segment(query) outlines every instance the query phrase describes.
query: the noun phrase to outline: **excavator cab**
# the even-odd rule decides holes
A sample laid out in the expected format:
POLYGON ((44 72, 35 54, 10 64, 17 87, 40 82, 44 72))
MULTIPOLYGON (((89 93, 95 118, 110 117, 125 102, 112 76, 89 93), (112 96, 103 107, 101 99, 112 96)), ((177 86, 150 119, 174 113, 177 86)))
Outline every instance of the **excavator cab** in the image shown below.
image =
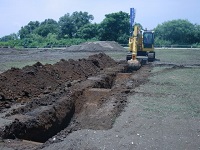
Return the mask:
POLYGON ((143 34, 143 45, 142 52, 137 53, 140 55, 141 53, 144 57, 145 54, 148 58, 148 61, 151 62, 155 60, 155 56, 154 45, 154 32, 152 31, 144 31, 143 34))
POLYGON ((144 32, 143 35, 143 46, 144 50, 146 48, 148 48, 152 49, 154 44, 154 36, 153 32, 144 32))

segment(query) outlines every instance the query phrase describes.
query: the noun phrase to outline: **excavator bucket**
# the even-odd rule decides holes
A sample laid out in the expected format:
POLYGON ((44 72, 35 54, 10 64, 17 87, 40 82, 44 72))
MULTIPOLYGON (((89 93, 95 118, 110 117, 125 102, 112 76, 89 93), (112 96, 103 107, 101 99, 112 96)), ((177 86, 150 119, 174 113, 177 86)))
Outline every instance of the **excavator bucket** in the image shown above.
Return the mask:
POLYGON ((136 59, 132 60, 134 59, 130 59, 129 61, 128 59, 128 70, 130 71, 139 70, 141 67, 141 63, 136 59))

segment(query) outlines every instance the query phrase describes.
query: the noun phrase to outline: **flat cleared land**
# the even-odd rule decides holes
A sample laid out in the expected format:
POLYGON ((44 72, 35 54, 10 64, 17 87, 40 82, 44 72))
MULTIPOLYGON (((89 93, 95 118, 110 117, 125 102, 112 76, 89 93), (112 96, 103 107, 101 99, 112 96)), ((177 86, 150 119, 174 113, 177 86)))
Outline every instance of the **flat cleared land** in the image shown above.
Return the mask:
MULTIPOLYGON (((56 65, 48 66, 37 63, 33 66, 21 71, 31 76, 40 74, 35 70, 41 70, 48 77, 49 73, 59 74, 59 80, 50 78, 53 81, 58 84, 48 85, 43 90, 40 86, 42 93, 36 100, 34 94, 38 92, 34 85, 31 91, 23 91, 21 95, 19 88, 17 94, 9 95, 9 93, 3 98, 1 93, 1 100, 3 100, 8 108, 1 110, 1 126, 8 125, 7 129, 3 131, 3 136, 13 138, 13 133, 21 139, 3 139, 0 143, 0 149, 43 149, 50 150, 81 149, 114 149, 118 150, 125 149, 129 150, 132 149, 167 149, 177 150, 188 149, 200 149, 200 101, 199 97, 200 93, 200 50, 184 49, 173 50, 167 49, 156 50, 156 58, 159 60, 144 66, 140 70, 132 72, 126 72, 126 66, 125 62, 117 63, 103 55, 92 56, 90 59, 78 60, 80 58, 87 58, 91 52, 70 53, 59 50, 35 52, 32 57, 22 59, 25 55, 15 55, 15 62, 19 62, 20 66, 37 61, 43 62, 44 57, 52 59, 45 59, 44 63, 51 61, 56 61, 64 57, 77 60, 66 62, 63 60, 56 65), (86 69, 89 74, 83 71, 78 73, 75 68, 76 79, 71 77, 70 83, 66 78, 69 77, 63 71, 62 64, 78 64, 78 61, 80 66, 90 66, 86 69), (57 115, 57 121, 61 123, 61 126, 53 123, 56 117, 43 117, 47 120, 41 120, 40 116, 50 115, 57 115), (12 105, 13 101, 9 101, 6 97, 13 97, 19 101, 23 98, 23 102, 16 102, 12 105), (66 107, 68 111, 66 113, 72 119, 67 121, 62 112, 66 111, 66 107), (53 131, 58 127, 63 129, 60 131, 52 132, 51 127, 53 131), (107 63, 102 63, 101 59, 105 59, 107 63), (54 111, 59 109, 63 111, 56 113, 54 111), (12 120, 16 123, 9 125, 12 120), (18 126, 22 130, 15 130, 18 126), (27 59, 26 63, 20 63, 27 59), (39 138, 42 134, 44 138, 39 138), (31 132, 34 128, 34 134, 31 132), (94 70, 88 69, 93 67, 94 70), (22 132, 26 129, 26 133, 22 132), (42 126, 46 123, 47 126, 42 126)), ((105 52, 110 56, 116 60, 121 60, 125 58, 126 52, 105 52)), ((3 65, 7 70, 12 61, 12 57, 7 56, 1 59, 3 65)), ((15 73, 16 69, 10 70, 15 73)), ((20 77, 20 82, 24 79, 20 77)), ((2 107, 4 103, 1 101, 2 107)))

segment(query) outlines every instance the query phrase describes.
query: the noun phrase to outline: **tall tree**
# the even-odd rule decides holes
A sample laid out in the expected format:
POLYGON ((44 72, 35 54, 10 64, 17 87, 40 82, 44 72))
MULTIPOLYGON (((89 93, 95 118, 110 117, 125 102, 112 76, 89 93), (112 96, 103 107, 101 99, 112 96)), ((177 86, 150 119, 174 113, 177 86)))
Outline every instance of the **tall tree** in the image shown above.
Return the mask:
POLYGON ((87 39, 85 40, 95 38, 97 39, 98 37, 98 25, 96 24, 87 24, 79 28, 77 32, 77 36, 76 37, 84 39, 87 39))
POLYGON ((120 42, 127 43, 127 40, 129 36, 129 31, 130 27, 129 22, 129 14, 121 11, 120 12, 108 14, 104 16, 107 17, 104 19, 100 25, 99 34, 100 32, 100 40, 110 40, 120 42))
POLYGON ((75 12, 71 14, 73 15, 71 15, 68 13, 63 16, 59 19, 58 23, 60 27, 60 37, 70 37, 68 38, 76 37, 77 31, 83 26, 89 23, 90 23, 91 20, 93 20, 93 16, 88 14, 89 13, 85 12, 79 11, 81 12, 75 12))
POLYGON ((34 30, 39 27, 40 23, 37 21, 31 21, 28 23, 29 24, 23 27, 21 27, 21 28, 18 33, 18 34, 20 38, 21 39, 26 38, 29 34, 33 33, 34 30))
POLYGON ((60 27, 59 36, 62 37, 67 37, 72 38, 75 32, 75 28, 74 23, 69 13, 66 14, 59 19, 58 23, 60 27))
POLYGON ((200 25, 195 24, 194 27, 195 27, 195 31, 194 38, 195 38, 194 43, 200 43, 200 25))
POLYGON ((81 12, 83 11, 77 12, 78 11, 74 12, 73 12, 71 16, 72 19, 74 23, 76 30, 76 31, 85 25, 91 23, 91 22, 94 18, 93 15, 88 14, 88 12, 81 12))
POLYGON ((36 33, 41 36, 43 37, 47 37, 47 35, 51 33, 54 34, 58 34, 59 30, 59 28, 58 24, 55 20, 51 19, 46 19, 45 21, 41 22, 40 26, 35 30, 35 34, 36 33))
POLYGON ((13 33, 12 34, 4 36, 1 38, 0 37, 0 41, 5 42, 13 40, 17 40, 18 38, 17 34, 13 33))
POLYGON ((195 26, 187 20, 177 19, 179 20, 174 20, 166 22, 162 23, 164 24, 158 25, 155 29, 155 35, 157 39, 166 41, 170 41, 172 45, 173 44, 193 44, 195 41, 195 26))

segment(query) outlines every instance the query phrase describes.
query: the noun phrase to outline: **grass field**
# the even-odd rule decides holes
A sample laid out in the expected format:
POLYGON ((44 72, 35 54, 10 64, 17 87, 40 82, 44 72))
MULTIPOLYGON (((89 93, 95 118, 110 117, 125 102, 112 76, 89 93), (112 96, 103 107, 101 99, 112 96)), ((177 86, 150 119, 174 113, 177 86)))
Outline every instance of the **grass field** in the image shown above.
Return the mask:
MULTIPOLYGON (((53 64, 59 61, 61 60, 59 59, 64 59, 66 60, 71 59, 78 60, 76 59, 86 58, 90 55, 92 55, 100 52, 66 52, 63 50, 52 50, 44 51, 32 50, 30 51, 24 51, 26 52, 20 51, 21 52, 16 51, 8 53, 1 53, 1 50, 0 53, 0 72, 3 72, 13 67, 21 68, 27 65, 32 65, 38 61, 44 64, 48 63, 49 64, 53 64)), ((125 52, 105 52, 106 54, 110 56, 114 59, 116 60, 125 59, 126 55, 127 52, 123 51, 125 52)))
POLYGON ((150 77, 150 81, 146 84, 138 89, 138 92, 143 94, 138 94, 138 99, 140 99, 140 104, 143 108, 145 113, 141 114, 142 115, 150 117, 166 117, 171 115, 176 116, 180 119, 181 118, 185 118, 200 117, 200 103, 199 99, 200 91, 199 89, 200 85, 200 68, 184 68, 180 69, 166 68, 165 67, 159 68, 159 70, 156 66, 153 70, 153 76, 150 77))
MULTIPOLYGON (((0 50, 0 72, 2 72, 12 67, 16 67, 21 68, 27 65, 31 65, 39 61, 44 64, 48 63, 51 64, 58 62, 61 59, 75 59, 86 58, 90 55, 95 54, 91 52, 75 52, 77 53, 71 52, 66 52, 63 50, 39 50, 23 51, 25 52, 19 50, 19 51, 7 53, 2 53, 0 50)), ((169 63, 188 64, 198 64, 200 61, 199 53, 200 55, 200 50, 194 49, 156 49, 156 58, 160 60, 162 62, 169 63)), ((121 52, 105 52, 115 60, 125 60, 128 49, 127 51, 121 52)))
POLYGON ((160 59, 160 61, 165 62, 171 63, 186 64, 199 64, 200 62, 200 56, 199 58, 200 53, 200 49, 157 49, 156 52, 156 58, 160 59))
POLYGON ((162 116, 170 115, 172 113, 173 115, 177 114, 177 116, 188 117, 200 117, 200 103, 199 99, 200 91, 199 89, 200 85, 200 60, 199 56, 200 54, 200 50, 184 49, 161 49, 156 51, 157 57, 161 61, 158 63, 166 64, 166 66, 158 67, 154 67, 152 71, 152 75, 150 78, 150 82, 145 86, 142 90, 148 93, 154 97, 148 97, 148 101, 144 101, 143 105, 147 113, 154 112, 158 113, 162 116), (169 63, 180 65, 187 65, 180 67, 167 66, 168 62, 169 63))

